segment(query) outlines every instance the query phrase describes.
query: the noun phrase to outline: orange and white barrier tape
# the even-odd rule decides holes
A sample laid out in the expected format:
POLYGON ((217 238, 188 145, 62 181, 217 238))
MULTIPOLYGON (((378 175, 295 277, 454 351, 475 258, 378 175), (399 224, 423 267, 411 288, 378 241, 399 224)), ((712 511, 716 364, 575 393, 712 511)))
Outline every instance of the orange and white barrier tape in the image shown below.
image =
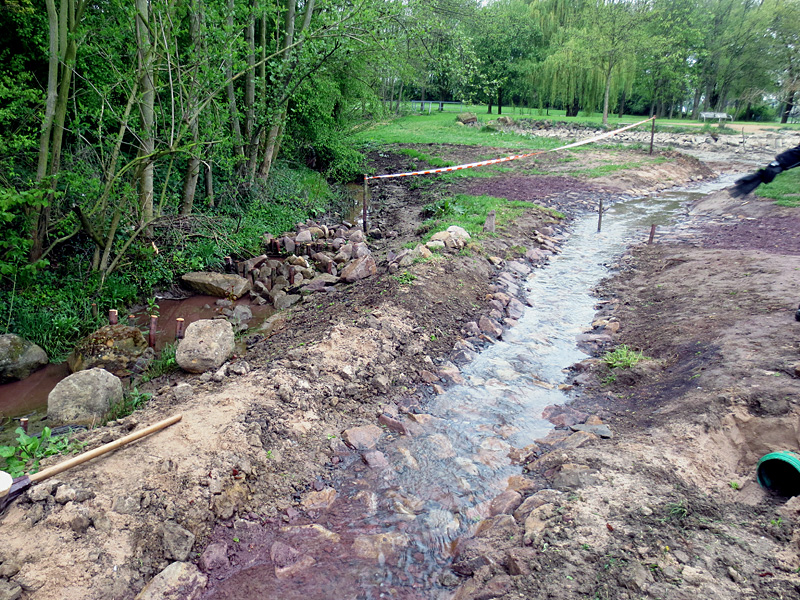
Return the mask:
POLYGON ((606 132, 583 140, 548 150, 534 152, 516 155, 512 155, 500 158, 455 166, 426 170, 392 174, 369 176, 365 177, 366 180, 391 178, 442 173, 490 165, 539 155, 580 146, 592 143, 606 139, 626 130, 634 128, 648 122, 652 121, 655 117, 650 118, 609 132, 606 132))

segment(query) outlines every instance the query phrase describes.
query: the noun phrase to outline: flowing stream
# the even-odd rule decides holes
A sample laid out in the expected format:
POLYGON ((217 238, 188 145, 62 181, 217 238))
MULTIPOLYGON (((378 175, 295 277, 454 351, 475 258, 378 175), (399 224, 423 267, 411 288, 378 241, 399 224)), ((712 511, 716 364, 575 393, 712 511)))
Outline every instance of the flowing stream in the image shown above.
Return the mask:
POLYGON ((379 448, 390 463, 385 469, 371 469, 357 461, 340 470, 335 486, 339 494, 331 509, 311 519, 303 516, 288 526, 276 526, 269 534, 257 536, 243 527, 235 541, 261 547, 237 573, 215 584, 204 598, 280 598, 284 600, 365 599, 391 598, 428 600, 449 598, 453 591, 441 585, 458 538, 471 535, 478 520, 488 515, 488 501, 506 489, 508 478, 521 473, 521 467, 512 465, 507 455, 510 447, 524 447, 551 431, 552 425, 540 417, 545 406, 564 403, 568 397, 557 387, 564 382, 567 367, 587 357, 576 345, 576 337, 588 330, 596 308, 591 291, 609 272, 607 267, 631 242, 647 240, 651 224, 664 225, 672 222, 691 198, 724 186, 718 181, 696 189, 616 203, 604 215, 602 232, 598 233, 596 213, 577 218, 561 251, 546 267, 534 271, 524 283, 530 305, 516 327, 506 331, 502 340, 486 350, 463 370, 465 384, 453 386, 432 400, 422 421, 423 434, 393 437, 379 448), (277 540, 301 552, 306 565, 292 576, 275 577, 277 558, 269 552, 277 540))

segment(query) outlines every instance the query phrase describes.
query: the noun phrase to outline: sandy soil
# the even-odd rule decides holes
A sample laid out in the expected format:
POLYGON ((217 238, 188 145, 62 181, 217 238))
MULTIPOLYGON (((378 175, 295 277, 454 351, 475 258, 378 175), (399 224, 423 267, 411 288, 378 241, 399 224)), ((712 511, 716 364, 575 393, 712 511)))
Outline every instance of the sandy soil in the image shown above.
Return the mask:
MULTIPOLYGON (((483 556, 449 582, 457 600, 543 598, 799 598, 797 508, 763 492, 754 481, 754 464, 764 451, 798 447, 798 326, 795 321, 798 243, 795 213, 756 201, 733 202, 722 191, 694 209, 695 227, 665 243, 636 248, 620 260, 620 272, 599 288, 598 334, 606 335, 594 347, 625 342, 650 358, 610 380, 607 368, 597 359, 577 366, 573 408, 610 424, 613 439, 589 437, 575 447, 551 437, 526 455, 526 472, 536 486, 523 490, 530 512, 518 521, 500 512, 474 540, 463 540, 455 565, 483 556)), ((591 168, 604 157, 602 150, 522 164, 488 179, 392 180, 373 188, 373 223, 400 235, 371 244, 379 258, 418 238, 422 206, 447 192, 487 193, 536 202, 567 214, 563 222, 536 208, 468 252, 408 267, 417 278, 411 287, 390 276, 382 259, 378 276, 325 295, 315 295, 247 338, 248 353, 232 361, 232 375, 219 382, 180 373, 150 384, 155 397, 143 411, 84 435, 91 448, 174 413, 184 414, 180 424, 34 487, 0 521, 0 598, 106 599, 135 597, 152 578, 175 560, 198 564, 215 527, 242 523, 289 522, 304 509, 301 500, 310 490, 325 490, 342 464, 340 434, 349 427, 375 423, 379 415, 421 411, 433 391, 426 378, 445 364, 462 337, 461 325, 489 313, 489 285, 500 272, 486 257, 520 258, 525 250, 543 247, 537 229, 568 226, 569 215, 627 194, 655 191, 714 175, 707 165, 672 152, 652 159, 639 151, 613 151, 630 167, 601 178, 569 177, 570 171, 591 168), (174 396, 176 383, 190 383, 194 394, 180 401, 174 396)), ((421 150, 453 161, 505 154, 497 149, 432 146, 421 150)), ((406 169, 409 159, 388 149, 371 157, 378 173, 406 169)))

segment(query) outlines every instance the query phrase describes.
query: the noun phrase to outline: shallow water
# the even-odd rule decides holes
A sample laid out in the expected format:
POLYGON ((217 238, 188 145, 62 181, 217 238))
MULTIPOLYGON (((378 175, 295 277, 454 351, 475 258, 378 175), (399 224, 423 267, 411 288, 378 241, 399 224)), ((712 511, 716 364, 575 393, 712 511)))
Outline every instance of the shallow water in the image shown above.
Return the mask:
POLYGON ((597 233, 597 216, 590 214, 576 219, 560 254, 552 257, 549 264, 522 281, 530 304, 517 326, 505 332, 502 340, 484 351, 461 372, 467 381, 434 398, 426 409, 433 417, 420 435, 396 436, 380 448, 391 465, 383 470, 371 469, 357 461, 342 470, 335 486, 339 494, 331 509, 313 520, 300 516, 297 525, 317 523, 339 536, 339 540, 323 539, 298 528, 237 531, 242 543, 250 542, 249 564, 227 579, 214 584, 206 599, 272 597, 309 600, 336 598, 387 598, 416 599, 449 598, 451 592, 439 583, 459 538, 470 535, 479 519, 488 516, 488 501, 506 489, 508 477, 522 473, 507 456, 510 447, 522 447, 547 434, 553 426, 541 417, 545 406, 564 403, 568 398, 557 386, 565 381, 567 367, 587 357, 577 346, 576 337, 590 329, 596 302, 590 292, 609 272, 608 266, 629 244, 648 241, 651 224, 666 225, 681 213, 688 200, 725 186, 718 182, 687 190, 619 203, 606 210, 602 231, 597 233), (278 579, 268 551, 274 541, 282 541, 316 561, 291 578, 278 579), (378 548, 369 558, 365 547, 378 548))

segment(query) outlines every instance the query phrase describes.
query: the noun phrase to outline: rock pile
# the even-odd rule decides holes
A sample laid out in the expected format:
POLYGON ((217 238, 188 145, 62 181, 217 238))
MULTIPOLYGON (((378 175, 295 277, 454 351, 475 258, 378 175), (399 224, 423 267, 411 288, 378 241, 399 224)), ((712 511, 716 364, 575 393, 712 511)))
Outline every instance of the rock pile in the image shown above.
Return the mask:
MULTIPOLYGON (((367 244, 364 232, 346 222, 334 228, 310 221, 298 225, 297 232, 276 238, 266 233, 262 240, 264 249, 271 255, 284 254, 284 260, 270 259, 267 253, 236 264, 239 276, 251 281, 250 299, 253 303, 259 305, 270 303, 277 309, 289 308, 307 294, 330 291, 332 285, 341 282, 351 283, 377 274, 377 264, 367 244)), ((380 231, 369 232, 374 237, 380 237, 380 231)))

